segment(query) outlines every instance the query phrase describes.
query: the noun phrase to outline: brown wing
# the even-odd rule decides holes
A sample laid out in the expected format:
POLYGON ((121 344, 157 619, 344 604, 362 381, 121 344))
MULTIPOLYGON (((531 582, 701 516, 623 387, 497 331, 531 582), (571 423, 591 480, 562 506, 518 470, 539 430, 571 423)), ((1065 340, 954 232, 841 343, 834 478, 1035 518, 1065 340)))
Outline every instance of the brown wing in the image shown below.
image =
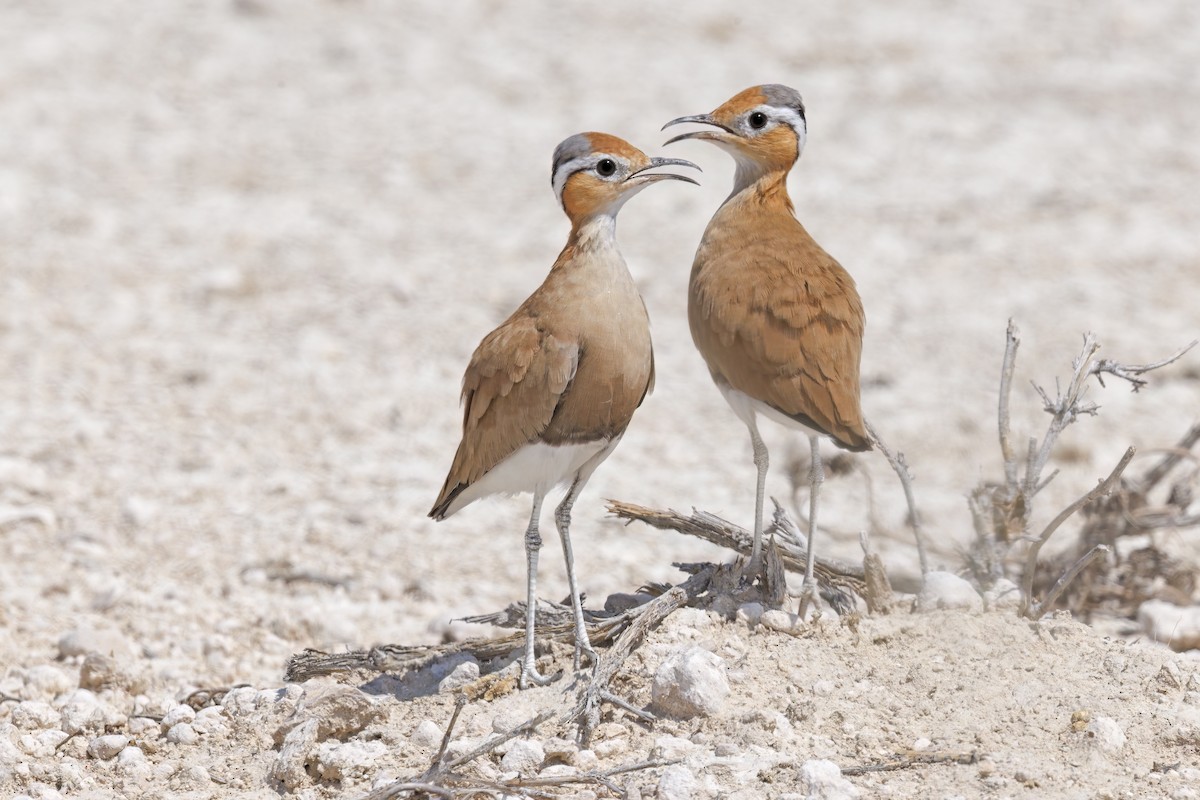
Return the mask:
POLYGON ((856 451, 871 448, 863 424, 859 395, 859 371, 864 323, 863 307, 852 280, 843 268, 805 235, 806 241, 782 243, 760 238, 722 258, 698 259, 690 287, 689 314, 693 336, 716 380, 723 381, 808 426, 830 435, 839 446, 856 451))
POLYGON ((563 393, 573 378, 578 362, 578 345, 574 342, 562 341, 539 327, 534 316, 515 315, 483 339, 474 353, 464 377, 462 395, 464 406, 463 436, 447 478, 430 516, 442 520, 454 498, 505 458, 527 443, 536 440, 549 423, 563 393))

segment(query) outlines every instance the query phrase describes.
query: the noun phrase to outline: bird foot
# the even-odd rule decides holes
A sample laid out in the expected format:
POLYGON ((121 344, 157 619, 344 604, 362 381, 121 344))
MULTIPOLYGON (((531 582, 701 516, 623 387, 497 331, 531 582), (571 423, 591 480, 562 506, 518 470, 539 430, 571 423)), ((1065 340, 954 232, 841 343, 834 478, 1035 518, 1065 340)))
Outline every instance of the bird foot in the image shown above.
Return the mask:
POLYGON ((545 686, 557 680, 562 676, 562 672, 560 671, 548 676, 541 675, 532 661, 527 661, 522 664, 521 676, 519 681, 519 685, 522 690, 528 689, 534 686, 545 686))
POLYGON ((800 592, 800 602, 798 611, 798 615, 801 620, 805 620, 810 606, 817 613, 819 606, 819 595, 817 581, 813 578, 806 578, 800 592))

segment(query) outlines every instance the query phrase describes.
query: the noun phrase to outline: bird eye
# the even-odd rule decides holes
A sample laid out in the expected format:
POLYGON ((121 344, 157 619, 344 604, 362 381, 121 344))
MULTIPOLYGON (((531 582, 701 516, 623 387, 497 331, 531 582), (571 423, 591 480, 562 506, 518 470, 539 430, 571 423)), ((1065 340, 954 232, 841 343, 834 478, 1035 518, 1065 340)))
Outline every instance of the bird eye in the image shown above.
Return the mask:
POLYGON ((614 160, 608 158, 604 158, 599 161, 596 166, 596 170, 598 174, 604 177, 612 176, 616 172, 617 166, 614 160))
POLYGON ((750 127, 754 129, 762 129, 766 124, 768 119, 765 113, 757 111, 751 114, 748 119, 750 127))

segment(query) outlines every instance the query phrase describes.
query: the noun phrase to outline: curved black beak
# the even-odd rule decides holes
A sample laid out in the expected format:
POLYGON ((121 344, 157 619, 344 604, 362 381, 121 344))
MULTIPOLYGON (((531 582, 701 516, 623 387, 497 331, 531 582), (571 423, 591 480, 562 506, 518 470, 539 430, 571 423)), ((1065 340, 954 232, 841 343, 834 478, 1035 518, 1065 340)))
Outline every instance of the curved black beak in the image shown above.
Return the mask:
POLYGON ((697 181, 689 177, 670 173, 647 173, 647 171, 658 167, 673 165, 693 168, 701 172, 700 167, 689 161, 681 159, 657 157, 651 157, 649 165, 633 172, 623 181, 627 183, 636 178, 638 182, 649 183, 667 179, 673 179, 699 185, 697 181))
MULTIPOLYGON (((691 123, 711 125, 730 135, 737 135, 734 131, 715 119, 711 114, 699 114, 680 117, 667 122, 662 129, 678 124, 691 123)), ((714 140, 722 140, 722 134, 712 131, 696 131, 674 136, 663 144, 668 144, 689 139, 714 140)))

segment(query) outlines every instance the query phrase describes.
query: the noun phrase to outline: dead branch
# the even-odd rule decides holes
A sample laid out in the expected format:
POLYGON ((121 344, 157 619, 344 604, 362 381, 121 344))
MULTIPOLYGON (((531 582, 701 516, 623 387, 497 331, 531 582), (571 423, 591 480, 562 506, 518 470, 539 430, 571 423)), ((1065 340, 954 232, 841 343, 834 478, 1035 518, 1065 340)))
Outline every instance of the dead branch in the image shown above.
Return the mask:
MULTIPOLYGON (((1024 573, 1022 579, 1021 615, 1036 619, 1043 615, 1049 606, 1046 602, 1034 603, 1032 596, 1032 589, 1039 551, 1064 521, 1084 506, 1100 497, 1107 497, 1136 452, 1135 447, 1129 447, 1112 472, 1094 488, 1066 508, 1056 516, 1037 539, 1032 542, 1027 553, 1024 573)), ((1068 573, 1074 576, 1083 566, 1077 565, 1068 573)), ((1084 558, 1095 558, 1090 554, 1084 558)), ((1063 590, 1056 585, 1059 593, 1063 590)))
POLYGON ((913 533, 917 547, 922 576, 928 574, 929 566, 922 524, 915 503, 912 486, 913 480, 903 453, 892 451, 881 438, 869 421, 865 421, 865 426, 870 437, 883 454, 900 480, 904 493, 908 510, 908 521, 913 533))
POLYGON ((659 624, 671 613, 686 604, 694 603, 708 590, 716 568, 711 565, 692 576, 686 581, 637 609, 640 613, 635 621, 622 632, 608 652, 603 655, 592 676, 579 690, 575 706, 559 718, 565 725, 579 720, 580 741, 585 746, 589 743, 591 735, 599 721, 600 701, 611 701, 646 720, 647 714, 634 708, 611 693, 608 687, 614 677, 648 632, 659 624))
POLYGON ((1017 465, 1010 439, 1010 420, 1009 407, 1012 379, 1015 366, 1016 353, 1020 343, 1019 332, 1013 319, 1009 318, 1006 334, 1006 348, 1002 365, 998 413, 1000 446, 1003 459, 1007 487, 1014 488, 1017 484, 1017 465))
MULTIPOLYGON (((638 521, 662 530, 673 530, 717 544, 744 555, 749 555, 752 544, 752 533, 714 514, 696 510, 688 517, 671 510, 658 510, 620 501, 608 500, 608 512, 628 522, 638 521)), ((859 596, 865 596, 862 567, 817 555, 815 560, 814 573, 819 583, 835 597, 848 591, 859 596)), ((799 543, 804 539, 781 506, 776 502, 775 522, 767 529, 775 535, 784 566, 793 573, 804 574, 807 549, 799 543)))
POLYGON ((1096 375, 1098 382, 1104 388, 1103 374, 1108 373, 1131 383, 1132 391, 1136 392, 1149 382, 1137 377, 1175 362, 1198 344, 1200 340, 1194 340, 1163 360, 1144 365, 1125 365, 1106 359, 1101 359, 1092 365, 1090 373, 1096 375))
MULTIPOLYGON (((478 637, 452 643, 422 646, 382 645, 369 649, 331 655, 311 648, 289 658, 284 679, 291 682, 302 682, 314 677, 361 670, 378 673, 399 672, 415 669, 460 653, 470 653, 480 662, 505 657, 523 646, 525 639, 523 631, 492 638, 478 637)), ((603 645, 612 641, 639 613, 639 607, 586 625, 592 645, 603 645)), ((536 638, 568 643, 574 643, 574 623, 569 619, 548 620, 545 624, 539 619, 535 634, 536 638)))

